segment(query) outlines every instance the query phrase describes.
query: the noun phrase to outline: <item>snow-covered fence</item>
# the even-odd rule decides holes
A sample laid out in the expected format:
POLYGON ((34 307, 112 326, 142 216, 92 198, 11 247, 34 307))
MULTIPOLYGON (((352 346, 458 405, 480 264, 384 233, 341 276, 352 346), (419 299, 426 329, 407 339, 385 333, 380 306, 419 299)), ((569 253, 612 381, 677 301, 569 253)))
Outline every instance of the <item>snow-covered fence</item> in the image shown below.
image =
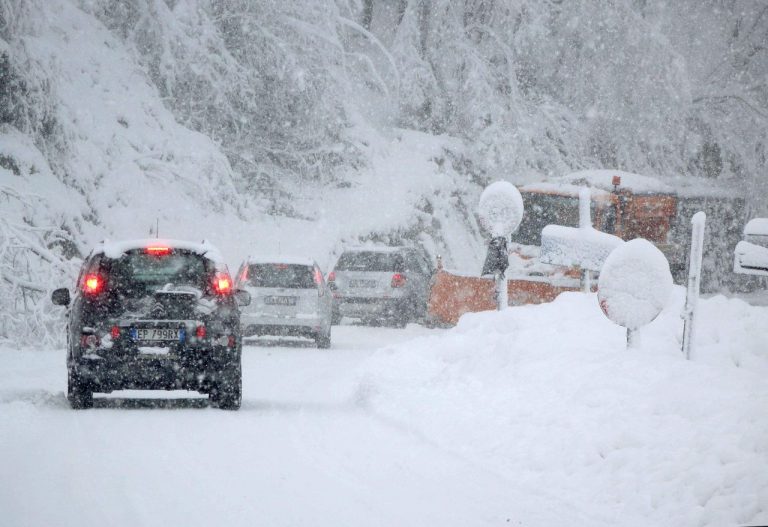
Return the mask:
MULTIPOLYGON (((78 261, 64 258, 62 249, 67 243, 67 233, 55 226, 38 226, 22 221, 14 221, 14 215, 2 214, 0 218, 0 344, 13 345, 36 344, 61 345, 64 338, 64 319, 61 309, 53 306, 50 301, 50 294, 53 289, 71 284, 77 271, 78 261)), ((9 188, 0 186, 0 202, 6 211, 13 210, 30 212, 34 210, 32 197, 22 195, 9 188)), ((34 216, 21 214, 25 218, 34 216)))

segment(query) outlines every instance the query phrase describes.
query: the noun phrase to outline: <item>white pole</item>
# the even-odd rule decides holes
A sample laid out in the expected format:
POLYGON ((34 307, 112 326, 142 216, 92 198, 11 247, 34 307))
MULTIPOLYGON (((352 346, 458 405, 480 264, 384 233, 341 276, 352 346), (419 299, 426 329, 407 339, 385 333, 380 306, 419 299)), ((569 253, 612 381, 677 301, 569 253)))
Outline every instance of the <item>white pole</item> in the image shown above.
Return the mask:
POLYGON ((702 211, 698 211, 691 219, 692 229, 691 246, 686 301, 682 316, 684 320, 684 325, 682 350, 687 360, 691 360, 693 349, 693 344, 695 315, 699 296, 702 264, 704 231, 705 231, 706 214, 702 211))
POLYGON ((508 292, 507 287, 506 272, 497 272, 495 275, 496 286, 496 290, 497 310, 502 311, 508 307, 508 292))
MULTIPOLYGON (((582 229, 592 229, 591 214, 591 192, 589 188, 584 187, 579 190, 579 227, 582 229)), ((591 293, 591 278, 590 271, 586 269, 582 269, 581 273, 581 286, 584 293, 591 293)))

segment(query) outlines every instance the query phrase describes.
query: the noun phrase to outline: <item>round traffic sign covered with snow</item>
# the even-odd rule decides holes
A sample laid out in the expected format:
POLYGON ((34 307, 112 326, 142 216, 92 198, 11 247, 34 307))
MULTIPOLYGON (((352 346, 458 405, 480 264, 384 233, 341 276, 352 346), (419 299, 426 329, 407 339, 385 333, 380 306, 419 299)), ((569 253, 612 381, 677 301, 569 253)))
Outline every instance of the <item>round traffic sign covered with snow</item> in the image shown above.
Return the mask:
POLYGON ((646 239, 635 239, 621 245, 612 251, 604 263, 598 281, 598 300, 601 308, 607 317, 615 323, 631 330, 637 329, 651 322, 657 317, 668 302, 672 289, 673 281, 668 262, 663 253, 646 239))
POLYGON ((524 209, 522 196, 516 187, 507 181, 497 181, 488 186, 481 195, 479 205, 479 216, 483 227, 489 231, 493 237, 507 236, 515 231, 521 223, 524 209))

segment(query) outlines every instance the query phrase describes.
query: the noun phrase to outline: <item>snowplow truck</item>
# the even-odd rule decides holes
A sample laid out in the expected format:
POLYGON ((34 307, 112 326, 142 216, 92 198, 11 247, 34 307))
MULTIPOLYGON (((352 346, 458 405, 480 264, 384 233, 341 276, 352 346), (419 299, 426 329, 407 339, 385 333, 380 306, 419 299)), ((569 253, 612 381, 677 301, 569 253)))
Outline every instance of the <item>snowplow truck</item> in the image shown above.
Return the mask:
MULTIPOLYGON (((524 215, 521 225, 511 237, 509 267, 506 272, 509 305, 535 304, 553 301, 562 291, 577 291, 580 287, 581 269, 548 264, 540 260, 542 230, 548 225, 579 226, 579 191, 585 187, 590 189, 591 221, 595 229, 617 236, 625 241, 642 237, 654 243, 667 257, 674 274, 678 276, 684 271, 685 263, 684 247, 672 242, 671 230, 677 209, 677 198, 672 189, 654 178, 619 171, 595 170, 575 173, 558 179, 520 187, 524 205, 524 215)), ((454 326, 464 313, 496 309, 494 277, 472 275, 449 271, 439 267, 433 279, 428 306, 427 322, 440 326, 454 326)))

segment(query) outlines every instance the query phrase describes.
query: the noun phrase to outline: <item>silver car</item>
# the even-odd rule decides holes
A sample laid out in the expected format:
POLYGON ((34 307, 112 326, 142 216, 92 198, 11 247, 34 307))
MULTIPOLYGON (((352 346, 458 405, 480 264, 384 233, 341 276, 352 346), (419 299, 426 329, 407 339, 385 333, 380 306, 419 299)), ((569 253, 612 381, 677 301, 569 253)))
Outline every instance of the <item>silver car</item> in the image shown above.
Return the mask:
POLYGON ((338 323, 343 316, 363 319, 363 323, 378 324, 384 323, 399 327, 405 326, 408 322, 422 319, 425 315, 431 280, 434 269, 429 258, 424 251, 416 248, 399 246, 400 247, 368 247, 349 249, 343 252, 329 277, 334 299, 334 322, 338 323))
POLYGON ((241 310, 241 326, 244 337, 267 335, 302 337, 314 339, 318 348, 330 348, 331 338, 332 295, 320 269, 316 263, 308 259, 293 259, 282 257, 275 258, 250 258, 242 264, 237 276, 237 288, 244 289, 250 293, 252 300, 250 306, 241 310))

